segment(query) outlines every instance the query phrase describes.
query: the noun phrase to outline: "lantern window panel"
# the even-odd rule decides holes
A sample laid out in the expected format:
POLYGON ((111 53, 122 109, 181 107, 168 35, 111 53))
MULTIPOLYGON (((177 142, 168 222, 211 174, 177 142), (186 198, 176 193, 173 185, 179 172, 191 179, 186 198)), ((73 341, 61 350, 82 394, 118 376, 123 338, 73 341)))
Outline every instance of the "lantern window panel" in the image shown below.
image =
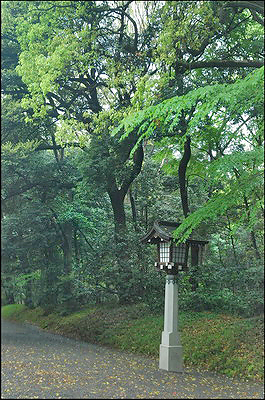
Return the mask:
POLYGON ((169 262, 170 252, 170 243, 168 242, 161 242, 160 245, 160 262, 169 262))
POLYGON ((182 243, 178 245, 173 244, 172 253, 172 261, 177 264, 181 264, 185 265, 186 263, 187 251, 188 249, 186 244, 184 243, 182 243))

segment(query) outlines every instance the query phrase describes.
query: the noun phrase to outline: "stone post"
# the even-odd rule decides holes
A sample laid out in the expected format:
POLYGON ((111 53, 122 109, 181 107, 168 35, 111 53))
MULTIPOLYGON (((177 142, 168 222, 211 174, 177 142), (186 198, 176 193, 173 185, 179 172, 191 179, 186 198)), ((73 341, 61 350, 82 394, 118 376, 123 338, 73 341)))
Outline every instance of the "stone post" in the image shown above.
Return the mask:
POLYGON ((180 335, 178 331, 178 286, 177 279, 176 275, 167 275, 166 279, 165 290, 165 298, 164 321, 164 329, 162 333, 162 338, 160 348, 159 368, 164 370, 176 372, 183 372, 183 356, 182 347, 180 341, 180 335))

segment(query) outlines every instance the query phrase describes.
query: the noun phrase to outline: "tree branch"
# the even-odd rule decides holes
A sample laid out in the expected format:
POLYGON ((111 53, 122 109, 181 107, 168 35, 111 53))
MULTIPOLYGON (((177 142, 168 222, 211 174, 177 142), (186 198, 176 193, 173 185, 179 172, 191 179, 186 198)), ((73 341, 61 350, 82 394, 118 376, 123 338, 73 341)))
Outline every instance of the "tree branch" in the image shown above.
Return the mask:
POLYGON ((178 63, 178 66, 182 68, 184 73, 185 70, 189 70, 203 68, 215 68, 213 67, 222 68, 229 68, 250 67, 259 68, 263 66, 264 64, 264 60, 211 60, 207 61, 200 61, 188 63, 189 62, 184 62, 182 61, 178 63))
POLYGON ((249 10, 253 10, 259 13, 264 16, 264 2, 262 1, 227 1, 229 2, 225 3, 223 7, 226 8, 230 7, 233 8, 248 8, 249 10))
POLYGON ((63 145, 51 144, 45 144, 45 143, 38 145, 35 149, 35 151, 51 150, 55 151, 56 150, 61 150, 67 147, 77 147, 83 150, 85 150, 85 147, 82 146, 78 143, 74 142, 72 143, 66 143, 62 146, 63 145))

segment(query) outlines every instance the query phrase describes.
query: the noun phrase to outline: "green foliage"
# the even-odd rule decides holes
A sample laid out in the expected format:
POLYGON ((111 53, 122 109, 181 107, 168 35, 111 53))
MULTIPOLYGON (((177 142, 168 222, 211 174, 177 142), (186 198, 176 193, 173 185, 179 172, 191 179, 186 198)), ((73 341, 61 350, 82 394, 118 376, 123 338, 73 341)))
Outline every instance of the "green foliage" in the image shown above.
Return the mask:
POLYGON ((262 169, 263 167, 263 158, 264 152, 262 146, 251 151, 239 152, 235 152, 227 155, 212 162, 209 166, 207 173, 208 181, 215 183, 222 182, 222 190, 211 198, 203 207, 199 208, 183 222, 180 228, 176 230, 175 237, 187 238, 193 230, 202 222, 209 220, 216 220, 222 215, 226 215, 228 211, 235 209, 240 210, 241 214, 235 222, 233 227, 234 233, 244 223, 249 229, 253 228, 260 218, 260 214, 263 202, 263 188, 261 184, 263 177, 262 169), (246 210, 242 212, 242 205, 244 197, 248 199, 251 210, 248 218, 246 214, 246 210))
MULTIPOLYGON (((19 317, 22 317, 22 316, 21 312, 26 310, 27 309, 25 305, 23 304, 12 304, 8 305, 5 305, 5 306, 1 308, 1 316, 4 318, 10 319, 19 320, 19 317)), ((24 314, 23 316, 24 319, 24 314)))
POLYGON ((144 301, 153 310, 163 310, 163 278, 154 271, 155 250, 141 247, 138 242, 156 218, 183 221, 177 172, 187 134, 191 137, 192 154, 186 174, 191 213, 176 232, 176 238, 182 241, 192 233, 210 239, 209 264, 199 271, 197 292, 192 293, 188 279, 197 275, 191 270, 182 281, 182 306, 188 310, 194 308, 233 312, 249 315, 260 312, 262 281, 261 273, 262 233, 261 214, 263 205, 262 178, 263 88, 263 68, 254 70, 247 64, 249 60, 261 61, 263 30, 247 9, 227 10, 222 14, 224 2, 146 2, 141 21, 134 16, 131 3, 90 2, 4 1, 2 9, 2 134, 3 262, 4 302, 24 301, 30 307, 42 306, 46 313, 56 310, 65 315, 84 303, 128 302, 144 301), (139 145, 144 147, 144 160, 140 175, 135 162, 139 145), (193 67, 211 61, 225 62, 220 68, 193 67), (246 67, 225 67, 237 60, 246 60, 246 67), (113 212, 118 198, 121 202, 119 212, 113 212), (225 285, 217 288, 212 276, 225 285), (123 234, 118 236, 119 225, 123 234), (119 217, 124 214, 120 225, 119 217))
POLYGON ((258 318, 254 319, 245 319, 245 320, 233 318, 227 315, 221 315, 207 314, 201 320, 197 320, 193 325, 193 329, 184 338, 185 330, 182 335, 188 350, 184 355, 184 359, 192 365, 199 365, 211 370, 216 371, 232 376, 255 378, 261 373, 261 355, 257 350, 257 339, 262 333, 262 319, 258 318), (253 356, 259 361, 254 368, 253 361, 253 356), (249 335, 255 332, 255 334, 251 339, 249 335), (247 350, 247 346, 253 350, 251 351, 247 350))
POLYGON ((217 312, 221 312, 249 317, 261 314, 264 310, 264 285, 263 266, 261 262, 253 257, 251 265, 246 264, 250 261, 249 249, 245 246, 237 247, 237 254, 228 249, 225 241, 221 241, 223 237, 219 237, 212 240, 211 249, 207 255, 207 261, 201 266, 190 268, 188 273, 180 277, 179 284, 179 297, 180 309, 201 311, 206 310, 217 312), (197 281, 198 285, 196 291, 192 291, 189 281, 191 277, 197 281))
POLYGON ((177 96, 167 99, 156 105, 148 107, 140 111, 132 113, 127 117, 113 130, 112 135, 115 135, 123 129, 124 133, 121 140, 130 134, 133 130, 137 129, 139 133, 143 133, 139 137, 139 141, 149 137, 155 133, 159 120, 159 128, 167 131, 172 132, 178 124, 182 110, 190 110, 196 106, 196 111, 189 124, 187 132, 193 138, 201 140, 207 139, 208 132, 198 131, 199 124, 205 121, 210 122, 205 117, 210 117, 212 122, 223 127, 224 117, 227 122, 227 115, 221 110, 225 108, 230 115, 231 122, 235 119, 242 113, 246 113, 253 108, 254 103, 262 113, 262 108, 264 92, 264 67, 263 67, 249 74, 246 78, 229 85, 225 84, 211 85, 196 89, 182 96, 177 96))
MULTIPOLYGON (((253 148, 249 151, 235 151, 237 144, 241 143, 244 138, 242 131, 242 124, 238 127, 238 122, 242 114, 249 114, 248 120, 252 120, 255 131, 254 136, 245 138, 251 140, 251 145, 256 147, 262 127, 262 121, 253 114, 253 103, 258 111, 262 113, 261 106, 263 102, 263 68, 250 73, 246 78, 229 85, 223 84, 208 86, 190 92, 183 96, 176 96, 157 105, 148 107, 126 118, 119 126, 114 129, 113 135, 124 130, 123 138, 136 129, 143 134, 138 138, 139 143, 143 138, 155 137, 157 129, 157 121, 159 121, 159 130, 171 132, 177 127, 182 112, 195 108, 195 112, 190 119, 186 133, 191 136, 193 146, 197 146, 202 155, 209 148, 216 148, 217 152, 216 160, 212 162, 202 161, 196 163, 199 154, 197 149, 196 159, 190 161, 196 164, 190 167, 190 174, 202 173, 209 184, 215 185, 222 181, 221 190, 215 191, 212 197, 185 220, 175 233, 175 237, 182 241, 188 238, 194 229, 207 220, 214 221, 234 208, 242 208, 243 198, 250 199, 251 216, 242 216, 250 229, 260 217, 260 207, 262 203, 262 195, 261 191, 263 154, 263 147, 253 148), (230 147, 231 155, 224 152, 232 142, 234 147, 230 147), (258 192, 257 198, 252 196, 258 192)), ((180 146, 185 138, 179 136, 177 145, 180 146)), ((180 148, 173 144, 173 150, 180 148)), ((238 225, 242 224, 241 218, 238 225)))

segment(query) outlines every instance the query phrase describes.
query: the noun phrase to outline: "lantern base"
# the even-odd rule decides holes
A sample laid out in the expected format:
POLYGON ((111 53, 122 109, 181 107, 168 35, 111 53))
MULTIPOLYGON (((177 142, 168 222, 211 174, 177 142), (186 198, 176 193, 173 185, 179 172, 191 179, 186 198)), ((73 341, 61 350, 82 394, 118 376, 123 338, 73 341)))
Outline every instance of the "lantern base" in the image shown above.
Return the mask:
POLYGON ((168 371, 182 373, 183 371, 183 354, 182 347, 181 345, 177 346, 169 346, 161 344, 160 348, 159 369, 162 369, 168 371))

